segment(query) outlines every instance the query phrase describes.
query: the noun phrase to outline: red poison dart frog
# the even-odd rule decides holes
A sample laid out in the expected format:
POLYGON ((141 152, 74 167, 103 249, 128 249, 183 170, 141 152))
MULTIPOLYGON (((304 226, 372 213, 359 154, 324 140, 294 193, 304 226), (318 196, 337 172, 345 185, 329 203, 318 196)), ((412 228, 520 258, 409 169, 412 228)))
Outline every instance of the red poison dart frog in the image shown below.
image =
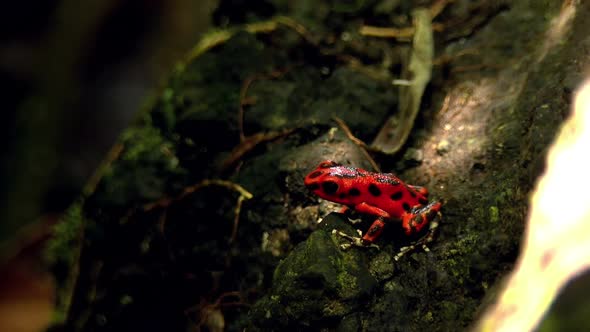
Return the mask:
POLYGON ((427 227, 427 232, 421 239, 407 247, 403 247, 395 259, 399 259, 404 253, 413 249, 420 245, 427 251, 426 243, 431 242, 440 217, 441 202, 437 201, 429 202, 427 189, 417 186, 407 185, 392 173, 376 173, 357 168, 342 165, 330 160, 322 162, 311 172, 304 179, 305 186, 316 195, 326 200, 345 205, 341 213, 350 208, 360 213, 377 217, 363 237, 354 237, 338 232, 342 236, 352 240, 351 244, 342 247, 346 248, 352 245, 361 246, 374 246, 374 242, 381 234, 386 223, 393 221, 401 222, 402 227, 407 235, 419 233, 427 227))

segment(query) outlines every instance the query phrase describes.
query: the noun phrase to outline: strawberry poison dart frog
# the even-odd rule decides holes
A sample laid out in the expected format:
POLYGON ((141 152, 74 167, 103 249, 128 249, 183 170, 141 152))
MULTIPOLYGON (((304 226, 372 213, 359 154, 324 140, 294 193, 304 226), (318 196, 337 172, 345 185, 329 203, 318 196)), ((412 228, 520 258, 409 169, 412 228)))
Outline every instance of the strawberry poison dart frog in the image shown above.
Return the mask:
POLYGON ((374 242, 381 234, 386 223, 394 221, 401 222, 402 227, 407 235, 417 234, 427 227, 427 232, 421 239, 409 246, 401 248, 400 254, 396 256, 396 260, 404 253, 420 245, 427 251, 426 243, 431 242, 440 217, 441 202, 437 201, 429 202, 427 198, 429 192, 425 188, 406 184, 393 174, 389 173, 376 173, 357 168, 342 165, 330 160, 322 162, 304 178, 304 184, 311 192, 324 199, 344 205, 343 212, 349 207, 360 213, 377 217, 363 237, 352 237, 339 232, 340 235, 352 240, 350 245, 365 246, 374 246, 374 242))

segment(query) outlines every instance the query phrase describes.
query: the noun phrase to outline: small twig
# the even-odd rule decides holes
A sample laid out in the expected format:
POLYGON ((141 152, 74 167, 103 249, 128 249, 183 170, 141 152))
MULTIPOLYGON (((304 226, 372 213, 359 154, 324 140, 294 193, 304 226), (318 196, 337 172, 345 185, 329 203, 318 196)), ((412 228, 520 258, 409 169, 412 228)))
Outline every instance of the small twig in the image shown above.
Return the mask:
POLYGON ((250 86, 257 76, 248 77, 244 82, 240 91, 238 115, 238 126, 240 142, 244 142, 246 138, 244 132, 244 115, 245 113, 244 108, 246 97, 246 93, 250 86))
MULTIPOLYGON (((359 30, 360 35, 383 38, 407 39, 411 39, 416 31, 414 27, 397 28, 389 27, 379 27, 364 25, 359 30)), ((433 19, 441 13, 448 4, 454 2, 454 0, 437 0, 429 8, 431 19, 433 19)), ((433 31, 439 32, 444 30, 445 26, 441 24, 433 23, 432 26, 433 31)))
POLYGON ((371 164, 375 171, 381 172, 380 168, 367 151, 371 148, 367 144, 353 135, 350 129, 343 120, 336 116, 332 116, 333 119, 339 126, 344 132, 347 137, 354 143, 360 147, 362 152, 367 159, 371 164))
MULTIPOLYGON (((385 27, 379 27, 363 25, 359 31, 360 34, 366 36, 382 38, 407 39, 409 41, 413 36, 415 32, 414 27, 399 28, 385 27)), ((445 26, 440 23, 432 23, 432 30, 436 32, 440 32, 445 30, 445 26)))
MULTIPOLYGON (((238 291, 231 291, 233 292, 228 292, 221 294, 218 298, 214 303, 214 305, 218 306, 222 304, 224 299, 231 296, 234 297, 238 298, 238 302, 243 302, 242 296, 240 292, 238 291)), ((233 303, 235 302, 231 302, 229 303, 233 303)))
POLYGON ((206 179, 196 184, 186 187, 185 187, 182 193, 173 198, 167 197, 162 198, 157 201, 143 205, 143 211, 149 211, 155 208, 159 208, 166 207, 170 206, 173 202, 178 201, 182 199, 188 195, 202 188, 212 186, 219 186, 224 187, 237 192, 246 199, 250 199, 254 196, 240 185, 226 180, 216 179, 206 179))
POLYGON ((241 293, 237 291, 229 292, 221 294, 213 303, 208 303, 206 299, 202 298, 199 304, 195 306, 185 309, 184 313, 191 321, 196 327, 199 332, 200 329, 206 322, 211 312, 215 310, 219 310, 223 307, 248 307, 251 305, 244 302, 241 293), (238 301, 228 302, 223 302, 224 299, 231 296, 236 297, 238 301), (192 313, 198 314, 198 321, 192 318, 192 313))
POLYGON ((443 65, 449 63, 454 60, 460 57, 470 55, 479 55, 479 50, 474 48, 469 48, 460 51, 454 54, 448 55, 450 54, 444 54, 440 56, 433 60, 433 65, 443 65))
POLYGON ((384 27, 380 27, 364 25, 360 28, 359 32, 361 35, 373 37, 386 38, 404 39, 408 39, 412 37, 415 29, 412 27, 400 28, 384 27))
POLYGON ((433 3, 430 7, 430 12, 432 20, 433 19, 437 17, 444 9, 449 4, 455 1, 453 0, 438 0, 433 3))
POLYGON ((244 119, 245 113, 244 106, 253 103, 252 100, 247 98, 247 92, 250 87, 254 81, 264 79, 276 79, 280 77, 286 73, 290 69, 282 69, 273 71, 267 74, 257 74, 250 77, 246 78, 240 90, 239 105, 238 112, 238 125, 240 141, 241 142, 245 141, 247 137, 244 132, 244 119))
POLYGON ((347 137, 357 145, 364 149, 368 149, 368 145, 353 135, 350 129, 345 123, 343 120, 336 116, 332 116, 333 119, 345 133, 347 137))
MULTIPOLYGON (((229 240, 229 244, 232 244, 236 239, 239 222, 239 217, 241 212, 241 208, 244 201, 253 198, 252 194, 238 184, 229 181, 216 179, 208 179, 194 185, 186 187, 181 194, 173 198, 165 197, 155 202, 143 205, 143 211, 150 211, 156 208, 166 208, 176 201, 178 201, 190 194, 202 188, 212 186, 219 186, 224 187, 239 193, 239 194, 234 211, 235 214, 232 228, 232 232, 229 240)), ((163 234, 165 218, 165 213, 160 221, 160 227, 163 234)))
POLYGON ((243 195, 239 195, 234 212, 234 219, 231 236, 228 242, 231 245, 235 240, 237 236, 237 232, 239 223, 239 219, 241 211, 241 209, 243 201, 248 199, 250 199, 243 195))
POLYGON ((503 69, 507 66, 499 64, 472 64, 474 65, 470 65, 458 66, 451 69, 451 72, 456 73, 474 71, 480 71, 486 69, 503 69))
POLYGON ((219 172, 224 172, 228 169, 233 165, 245 155, 257 146, 262 143, 271 141, 281 137, 287 136, 296 129, 285 129, 285 130, 276 132, 258 133, 248 136, 244 137, 244 140, 234 148, 226 159, 222 161, 219 167, 219 172))
POLYGON ((183 71, 190 62, 212 48, 224 43, 234 35, 240 31, 246 31, 253 34, 264 33, 270 33, 276 30, 281 25, 285 26, 293 30, 309 43, 315 46, 317 43, 305 27, 291 18, 284 16, 277 16, 268 21, 252 23, 244 25, 239 28, 233 28, 211 32, 205 35, 186 55, 183 62, 182 60, 178 65, 176 70, 183 71))
POLYGON ((307 42, 315 46, 318 42, 312 38, 312 34, 308 31, 306 27, 289 17, 285 16, 278 16, 274 19, 279 23, 287 27, 292 29, 296 32, 307 42))
POLYGON ((97 169, 91 176, 87 183, 84 187, 82 191, 84 196, 88 196, 94 192, 98 184, 102 178, 105 170, 112 162, 118 158, 124 149, 124 145, 120 143, 115 143, 112 147, 107 154, 105 159, 101 163, 97 169))
POLYGON ((451 94, 449 92, 445 97, 442 105, 441 106, 440 110, 439 110, 438 114, 442 114, 441 115, 447 112, 449 108, 451 98, 451 94))

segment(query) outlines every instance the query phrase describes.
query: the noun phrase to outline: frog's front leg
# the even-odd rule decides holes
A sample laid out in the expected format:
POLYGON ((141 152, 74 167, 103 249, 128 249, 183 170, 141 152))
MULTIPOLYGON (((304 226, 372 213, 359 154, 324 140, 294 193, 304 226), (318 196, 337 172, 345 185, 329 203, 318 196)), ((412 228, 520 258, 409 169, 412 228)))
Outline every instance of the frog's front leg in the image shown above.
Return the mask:
POLYGON ((366 233, 362 238, 364 244, 372 244, 381 234, 385 226, 385 220, 390 220, 391 218, 389 213, 377 207, 368 204, 364 202, 356 205, 354 209, 360 213, 376 216, 377 218, 372 224, 366 233))
POLYGON ((372 243, 381 235, 385 226, 385 220, 391 219, 390 214, 383 210, 377 207, 368 204, 364 202, 355 206, 354 208, 357 212, 370 215, 377 216, 377 218, 372 224, 364 236, 359 230, 359 234, 362 237, 352 237, 342 232, 338 232, 339 235, 351 240, 351 244, 342 247, 347 248, 352 245, 357 246, 369 246, 378 247, 372 243))
POLYGON ((357 229, 357 231, 359 235, 359 237, 352 236, 345 233, 344 232, 333 229, 331 233, 336 234, 346 239, 350 240, 350 242, 349 243, 341 244, 340 247, 344 250, 351 248, 352 246, 361 247, 373 247, 379 249, 377 245, 372 243, 368 244, 364 243, 362 237, 362 233, 361 231, 357 229))

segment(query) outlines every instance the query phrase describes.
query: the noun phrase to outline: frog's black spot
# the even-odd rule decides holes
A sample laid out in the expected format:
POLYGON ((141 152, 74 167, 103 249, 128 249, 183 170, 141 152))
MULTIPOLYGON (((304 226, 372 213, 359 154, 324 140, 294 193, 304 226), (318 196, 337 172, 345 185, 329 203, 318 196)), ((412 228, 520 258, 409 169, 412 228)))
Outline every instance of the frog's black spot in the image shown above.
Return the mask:
POLYGON ((407 212, 409 212, 411 208, 409 204, 404 202, 402 205, 403 209, 407 212))
POLYGON ((357 188, 351 188, 349 191, 349 195, 352 196, 360 196, 361 193, 360 192, 357 188))
POLYGON ((346 193, 340 193, 339 196, 340 199, 344 199, 346 197, 346 193))
POLYGON ((338 184, 332 181, 327 181, 321 184, 324 192, 329 195, 333 195, 337 192, 338 188, 338 184))
POLYGON ((371 194, 372 195, 377 197, 381 195, 381 190, 374 184, 370 184, 368 188, 368 189, 371 194))
POLYGON ((312 173, 308 176, 309 179, 313 179, 318 177, 323 174, 323 172, 318 170, 319 171, 316 171, 312 173))
POLYGON ((428 204, 428 200, 427 199, 422 197, 422 198, 419 199, 419 203, 423 205, 424 205, 428 204))
POLYGON ((410 189, 409 191, 411 196, 415 198, 417 196, 415 191, 410 189))
POLYGON ((399 191, 395 193, 390 196, 392 200, 396 200, 395 201, 402 199, 403 195, 403 192, 401 191, 399 191))
POLYGON ((314 183, 307 185, 307 189, 311 191, 313 191, 319 189, 319 184, 317 183, 314 183))

